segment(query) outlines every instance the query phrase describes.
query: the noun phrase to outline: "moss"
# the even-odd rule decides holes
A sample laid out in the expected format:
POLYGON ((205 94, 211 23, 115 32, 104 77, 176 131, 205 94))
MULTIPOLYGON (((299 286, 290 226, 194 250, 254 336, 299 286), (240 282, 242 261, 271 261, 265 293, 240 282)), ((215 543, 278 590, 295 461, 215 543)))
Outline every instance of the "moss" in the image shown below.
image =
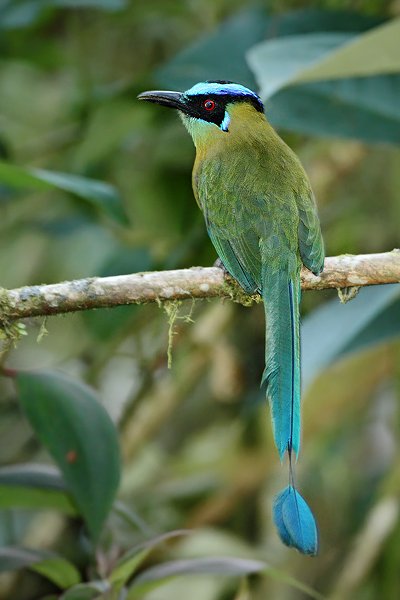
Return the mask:
MULTIPOLYGON (((46 326, 47 324, 47 317, 44 317, 41 323, 40 329, 37 338, 37 343, 40 343, 45 336, 48 335, 48 331, 46 326)), ((60 316, 64 316, 66 315, 62 315, 60 316)))
POLYGON ((16 347, 17 343, 21 337, 28 335, 25 324, 21 322, 16 321, 7 323, 2 321, 0 332, 0 357, 1 357, 8 353, 12 346, 16 347))
POLYGON ((360 287, 358 286, 350 286, 352 287, 338 288, 337 287, 338 296, 341 303, 344 304, 348 302, 356 297, 359 291, 360 287))
POLYGON ((246 307, 249 307, 256 303, 262 302, 262 297, 258 294, 250 294, 246 293, 242 287, 231 276, 226 274, 225 277, 224 288, 224 292, 233 302, 238 303, 246 307))
POLYGON ((9 315, 12 309, 12 306, 9 299, 8 291, 4 288, 0 288, 0 324, 1 324, 9 319, 9 315))
POLYGON ((179 309, 183 301, 177 300, 172 301, 166 301, 163 306, 168 318, 168 327, 169 325, 168 334, 168 344, 167 351, 168 365, 168 369, 172 369, 172 353, 173 337, 175 334, 174 329, 174 325, 178 317, 179 309))
POLYGON ((27 335, 26 325, 20 321, 14 320, 12 316, 13 306, 9 299, 8 292, 4 288, 0 288, 0 356, 2 356, 8 352, 13 345, 15 347, 20 338, 27 335))
POLYGON ((165 301, 164 303, 158 302, 159 306, 163 305, 163 308, 167 315, 168 319, 168 345, 167 349, 168 365, 168 369, 172 369, 172 355, 173 337, 175 334, 174 327, 175 323, 178 319, 182 320, 186 323, 193 323, 192 315, 196 301, 193 297, 191 306, 188 314, 183 315, 179 315, 179 311, 183 302, 182 300, 165 301))

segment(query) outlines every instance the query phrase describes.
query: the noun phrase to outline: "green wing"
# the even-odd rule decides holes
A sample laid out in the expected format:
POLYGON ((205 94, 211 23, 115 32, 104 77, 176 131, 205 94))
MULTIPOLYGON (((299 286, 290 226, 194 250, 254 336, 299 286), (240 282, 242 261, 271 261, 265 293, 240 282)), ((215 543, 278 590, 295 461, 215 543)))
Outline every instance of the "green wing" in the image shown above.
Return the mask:
POLYGON ((216 205, 208 198, 209 202, 204 208, 204 215, 209 236, 217 252, 225 267, 248 293, 261 292, 263 288, 263 279, 262 275, 263 265, 266 261, 271 270, 288 269, 288 256, 296 255, 298 246, 297 237, 298 218, 294 197, 283 200, 275 197, 270 197, 266 195, 252 196, 244 191, 240 194, 235 191, 222 196, 222 201, 216 205), (280 211, 277 216, 275 211, 278 204, 280 211), (230 202, 226 201, 226 196, 230 198, 230 202), (288 209, 292 203, 292 212, 288 209))
POLYGON ((259 287, 258 281, 261 268, 259 256, 254 253, 244 249, 248 246, 243 238, 237 238, 233 240, 226 239, 217 234, 214 227, 208 223, 207 229, 209 236, 223 264, 228 271, 239 283, 247 293, 254 293, 259 287))
POLYGON ((314 197, 310 189, 308 198, 300 198, 297 200, 299 219, 298 233, 299 243, 299 249, 301 258, 305 266, 317 276, 323 270, 324 264, 324 246, 314 197))

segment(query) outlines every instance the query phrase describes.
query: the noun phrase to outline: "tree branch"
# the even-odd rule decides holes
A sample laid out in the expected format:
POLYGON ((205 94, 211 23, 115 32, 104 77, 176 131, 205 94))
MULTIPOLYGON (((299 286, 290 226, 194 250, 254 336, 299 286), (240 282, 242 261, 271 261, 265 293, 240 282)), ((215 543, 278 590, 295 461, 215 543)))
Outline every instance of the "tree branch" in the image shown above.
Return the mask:
MULTIPOLYGON (((90 278, 48 285, 27 286, 12 290, 0 289, 0 324, 6 325, 21 318, 51 315, 91 309, 143 303, 196 298, 229 297, 239 302, 248 303, 249 298, 235 281, 217 267, 195 267, 190 269, 142 273, 101 278, 90 278)), ((363 255, 346 255, 326 258, 324 272, 319 276, 315 276, 304 267, 301 274, 302 290, 315 290, 394 283, 400 283, 400 249, 387 253, 363 255)))

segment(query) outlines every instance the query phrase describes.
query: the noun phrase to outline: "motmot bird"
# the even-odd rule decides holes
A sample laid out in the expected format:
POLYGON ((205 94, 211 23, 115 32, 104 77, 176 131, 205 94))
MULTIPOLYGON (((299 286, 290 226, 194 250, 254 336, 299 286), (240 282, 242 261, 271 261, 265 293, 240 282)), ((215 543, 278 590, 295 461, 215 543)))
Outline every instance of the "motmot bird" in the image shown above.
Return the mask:
POLYGON ((248 88, 234 82, 217 80, 198 83, 183 93, 174 91, 148 91, 138 95, 139 99, 177 109, 195 144, 196 152, 192 181, 195 198, 203 213, 208 234, 225 268, 249 294, 260 293, 264 303, 266 323, 265 366, 262 380, 271 410, 274 438, 281 460, 287 451, 289 456, 290 476, 289 485, 275 498, 274 519, 282 541, 306 554, 315 554, 317 550, 317 531, 314 518, 307 504, 295 488, 291 461, 292 453, 299 454, 300 446, 300 332, 299 327, 300 271, 303 264, 316 275, 323 270, 324 249, 314 196, 307 176, 297 156, 279 136, 267 120, 261 98, 248 88))

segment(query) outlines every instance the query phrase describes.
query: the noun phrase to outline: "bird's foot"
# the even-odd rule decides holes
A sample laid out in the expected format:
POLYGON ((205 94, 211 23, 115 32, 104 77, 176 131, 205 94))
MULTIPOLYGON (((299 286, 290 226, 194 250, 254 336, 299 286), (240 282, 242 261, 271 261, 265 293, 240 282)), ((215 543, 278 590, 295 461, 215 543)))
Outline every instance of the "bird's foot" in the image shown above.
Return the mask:
POLYGON ((224 275, 230 275, 229 271, 228 271, 220 258, 218 257, 214 263, 213 266, 221 269, 224 273, 224 275))

